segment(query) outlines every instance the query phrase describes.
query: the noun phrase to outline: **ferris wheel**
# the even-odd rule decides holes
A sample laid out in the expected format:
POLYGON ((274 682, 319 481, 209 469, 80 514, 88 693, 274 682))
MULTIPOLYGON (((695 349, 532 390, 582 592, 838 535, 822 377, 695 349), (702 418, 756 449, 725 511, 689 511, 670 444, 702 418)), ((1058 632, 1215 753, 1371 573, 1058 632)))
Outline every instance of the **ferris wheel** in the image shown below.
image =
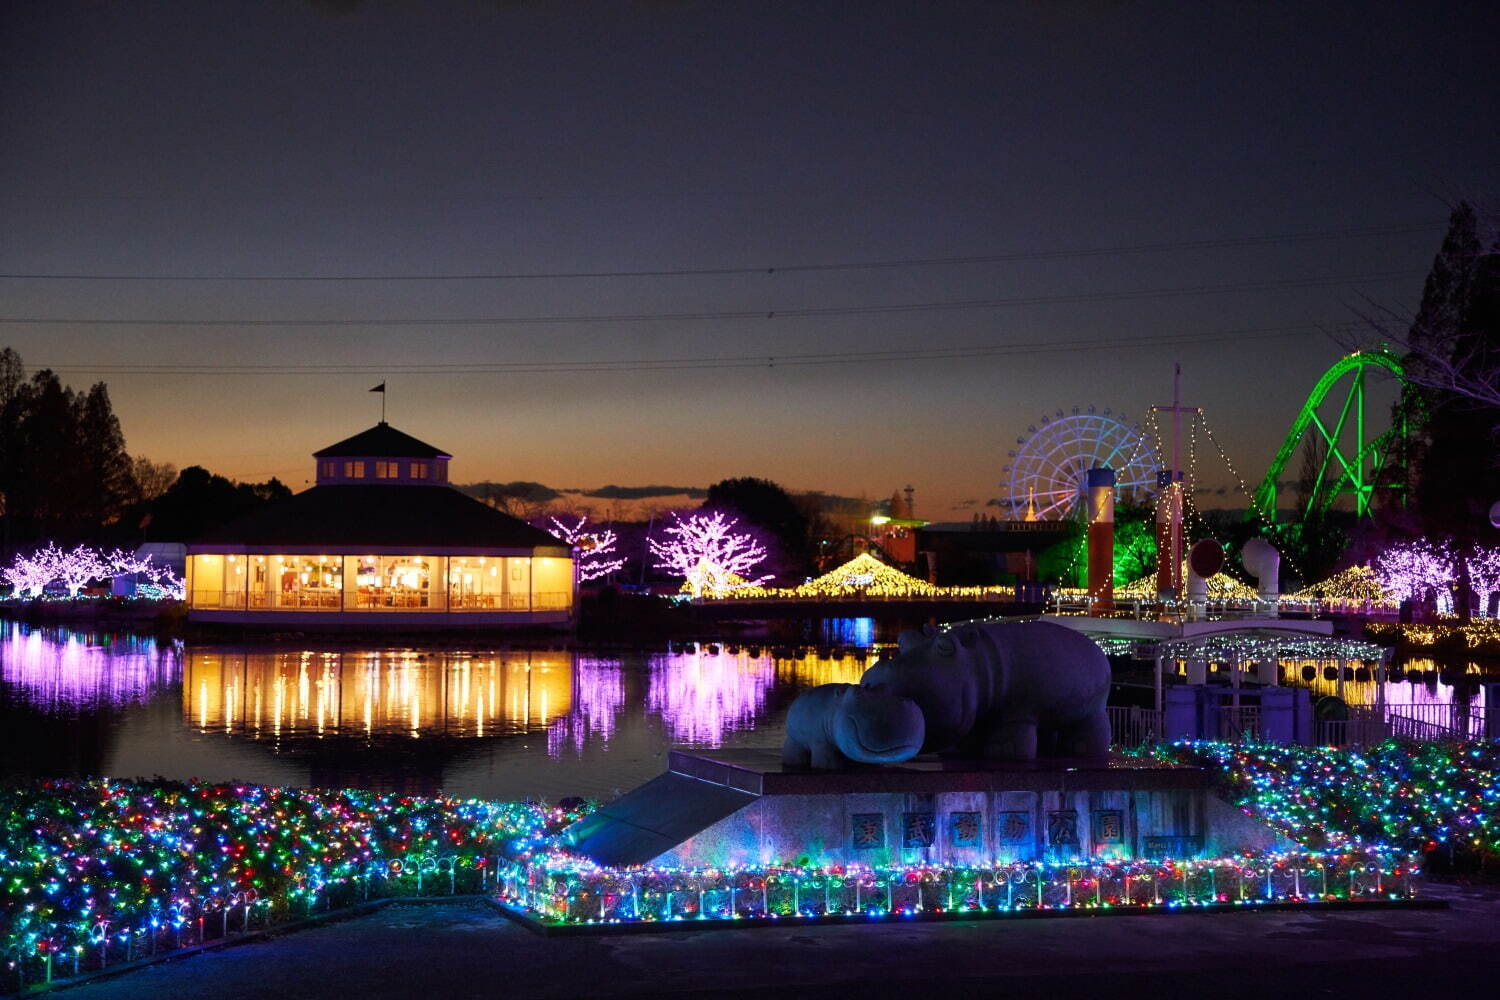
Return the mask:
POLYGON ((1090 406, 1043 417, 1016 440, 1016 448, 1008 452, 1009 462, 1004 467, 1003 495, 998 502, 1013 520, 1062 520, 1073 514, 1081 501, 1089 468, 1110 467, 1116 472, 1116 497, 1119 503, 1142 503, 1155 494, 1159 464, 1155 439, 1137 424, 1128 422, 1126 415, 1090 406))

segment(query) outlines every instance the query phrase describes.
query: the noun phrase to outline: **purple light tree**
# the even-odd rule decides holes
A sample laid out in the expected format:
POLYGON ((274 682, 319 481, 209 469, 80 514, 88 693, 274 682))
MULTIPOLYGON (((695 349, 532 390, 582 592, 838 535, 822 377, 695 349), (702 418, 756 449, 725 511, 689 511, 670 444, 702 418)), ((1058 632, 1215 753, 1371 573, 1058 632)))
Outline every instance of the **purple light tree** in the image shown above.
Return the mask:
POLYGON ((85 585, 91 581, 111 576, 111 566, 96 550, 81 544, 63 555, 56 577, 67 589, 69 598, 76 598, 85 585))
POLYGON ((694 514, 684 518, 672 513, 672 523, 663 529, 667 537, 661 540, 649 539, 650 550, 657 560, 656 567, 683 577, 691 597, 722 594, 734 589, 758 585, 769 580, 769 575, 750 580, 750 575, 766 557, 766 549, 749 533, 732 531, 738 521, 717 512, 710 514, 694 514))
POLYGON ((50 542, 46 546, 27 555, 17 554, 0 574, 15 589, 16 597, 33 598, 40 596, 44 588, 59 577, 66 554, 50 542))
POLYGON ((615 551, 618 540, 614 531, 607 529, 595 532, 584 532, 584 527, 588 520, 586 516, 581 516, 576 524, 570 527, 555 517, 550 518, 552 527, 544 527, 548 532, 573 547, 577 552, 578 577, 581 583, 604 577, 622 568, 626 562, 625 558, 616 555, 615 551))
POLYGON ((1446 542, 1433 543, 1425 538, 1392 545, 1376 558, 1374 568, 1383 588, 1399 600, 1423 600, 1430 591, 1435 595, 1440 613, 1451 613, 1453 609, 1452 587, 1456 576, 1455 554, 1446 542))
POLYGON ((1488 546, 1476 546, 1467 553, 1465 557, 1471 587, 1479 600, 1480 615, 1487 615, 1489 603, 1493 594, 1500 590, 1500 547, 1488 546))

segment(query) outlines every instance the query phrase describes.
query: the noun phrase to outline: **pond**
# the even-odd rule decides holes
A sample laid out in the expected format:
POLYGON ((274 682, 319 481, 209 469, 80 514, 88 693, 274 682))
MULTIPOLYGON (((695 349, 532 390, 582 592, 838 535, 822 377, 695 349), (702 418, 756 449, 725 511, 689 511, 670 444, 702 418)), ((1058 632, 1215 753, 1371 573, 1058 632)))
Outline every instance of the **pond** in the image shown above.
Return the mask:
MULTIPOLYGON (((669 747, 780 746, 787 708, 800 690, 821 683, 854 682, 887 647, 867 618, 829 623, 820 632, 843 648, 700 645, 688 650, 609 653, 554 649, 433 649, 375 646, 226 646, 77 633, 0 622, 0 775, 166 777, 308 786, 352 786, 394 791, 556 801, 566 795, 607 798, 661 773, 669 747)), ((1386 684, 1386 700, 1401 704, 1470 702, 1481 679, 1436 673, 1429 661, 1412 661, 1407 679, 1386 684)), ((1375 700, 1373 682, 1349 689, 1349 700, 1375 700)), ((1332 686, 1320 677, 1310 685, 1321 691, 1332 686)))
POLYGON ((774 655, 766 647, 703 645, 689 651, 608 654, 555 650, 209 646, 121 636, 93 636, 5 623, 0 626, 0 767, 4 774, 150 776, 295 785, 342 786, 500 798, 610 797, 660 773, 669 747, 779 746, 787 708, 800 689, 821 683, 857 681, 875 653, 873 648, 774 655))

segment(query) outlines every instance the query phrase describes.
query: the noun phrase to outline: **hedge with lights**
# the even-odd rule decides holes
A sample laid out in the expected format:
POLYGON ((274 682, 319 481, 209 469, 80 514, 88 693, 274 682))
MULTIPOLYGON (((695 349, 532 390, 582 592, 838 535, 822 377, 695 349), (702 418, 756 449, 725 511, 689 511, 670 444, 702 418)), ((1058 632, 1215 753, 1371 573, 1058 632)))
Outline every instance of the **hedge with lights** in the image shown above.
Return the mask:
POLYGON ((1397 900, 1411 897, 1418 856, 1471 867, 1500 861, 1500 743, 1389 744, 1365 750, 1197 742, 1162 746, 1145 752, 1221 772, 1233 801, 1301 844, 1301 849, 1278 855, 1199 859, 1073 859, 977 865, 828 866, 817 862, 742 868, 605 868, 568 853, 559 832, 580 813, 517 803, 175 782, 57 781, 0 790, 0 936, 13 986, 64 975, 262 927, 326 908, 392 895, 488 892, 546 924, 584 924, 701 919, 848 919, 1082 909, 1160 908, 1397 900))
POLYGON ((1366 750, 1188 741, 1159 747, 1152 752, 1163 759, 1218 769, 1225 777, 1232 800, 1250 814, 1312 849, 1375 849, 1423 853, 1462 868, 1485 868, 1500 860, 1500 741, 1421 743, 1390 741, 1366 750))
POLYGON ((10 971, 19 983, 107 965, 375 896, 484 889, 503 854, 525 853, 576 815, 525 804, 395 796, 353 791, 302 791, 249 785, 97 780, 57 781, 0 790, 0 934, 10 971))

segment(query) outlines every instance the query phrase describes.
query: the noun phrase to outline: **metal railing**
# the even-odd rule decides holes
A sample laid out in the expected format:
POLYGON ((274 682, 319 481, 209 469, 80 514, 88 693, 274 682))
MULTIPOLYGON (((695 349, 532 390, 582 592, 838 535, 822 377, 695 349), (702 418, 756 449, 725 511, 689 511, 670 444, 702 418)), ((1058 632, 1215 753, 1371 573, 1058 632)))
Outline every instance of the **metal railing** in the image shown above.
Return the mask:
POLYGON ((1222 704, 1218 706, 1218 731, 1220 739, 1231 740, 1255 740, 1261 737, 1261 709, 1259 705, 1240 704, 1242 705, 1222 704))
POLYGON ((1161 714, 1154 709, 1131 706, 1109 706, 1107 710, 1112 732, 1111 743, 1124 748, 1135 748, 1155 742, 1161 738, 1161 714))
POLYGON ((354 613, 375 611, 436 612, 449 611, 460 613, 479 611, 527 612, 532 611, 568 610, 572 607, 573 595, 568 591, 483 595, 453 593, 447 607, 430 603, 434 595, 439 599, 444 595, 418 591, 410 592, 377 588, 360 588, 349 602, 345 600, 345 592, 339 589, 325 590, 258 592, 194 590, 186 596, 190 608, 208 610, 291 611, 346 611, 354 613))
POLYGON ((1488 734, 1500 733, 1500 707, 1485 709, 1477 706, 1452 703, 1387 704, 1349 705, 1348 719, 1342 720, 1326 720, 1318 722, 1317 739, 1320 745, 1343 746, 1371 746, 1392 738, 1422 741, 1448 741, 1486 738, 1488 734))

